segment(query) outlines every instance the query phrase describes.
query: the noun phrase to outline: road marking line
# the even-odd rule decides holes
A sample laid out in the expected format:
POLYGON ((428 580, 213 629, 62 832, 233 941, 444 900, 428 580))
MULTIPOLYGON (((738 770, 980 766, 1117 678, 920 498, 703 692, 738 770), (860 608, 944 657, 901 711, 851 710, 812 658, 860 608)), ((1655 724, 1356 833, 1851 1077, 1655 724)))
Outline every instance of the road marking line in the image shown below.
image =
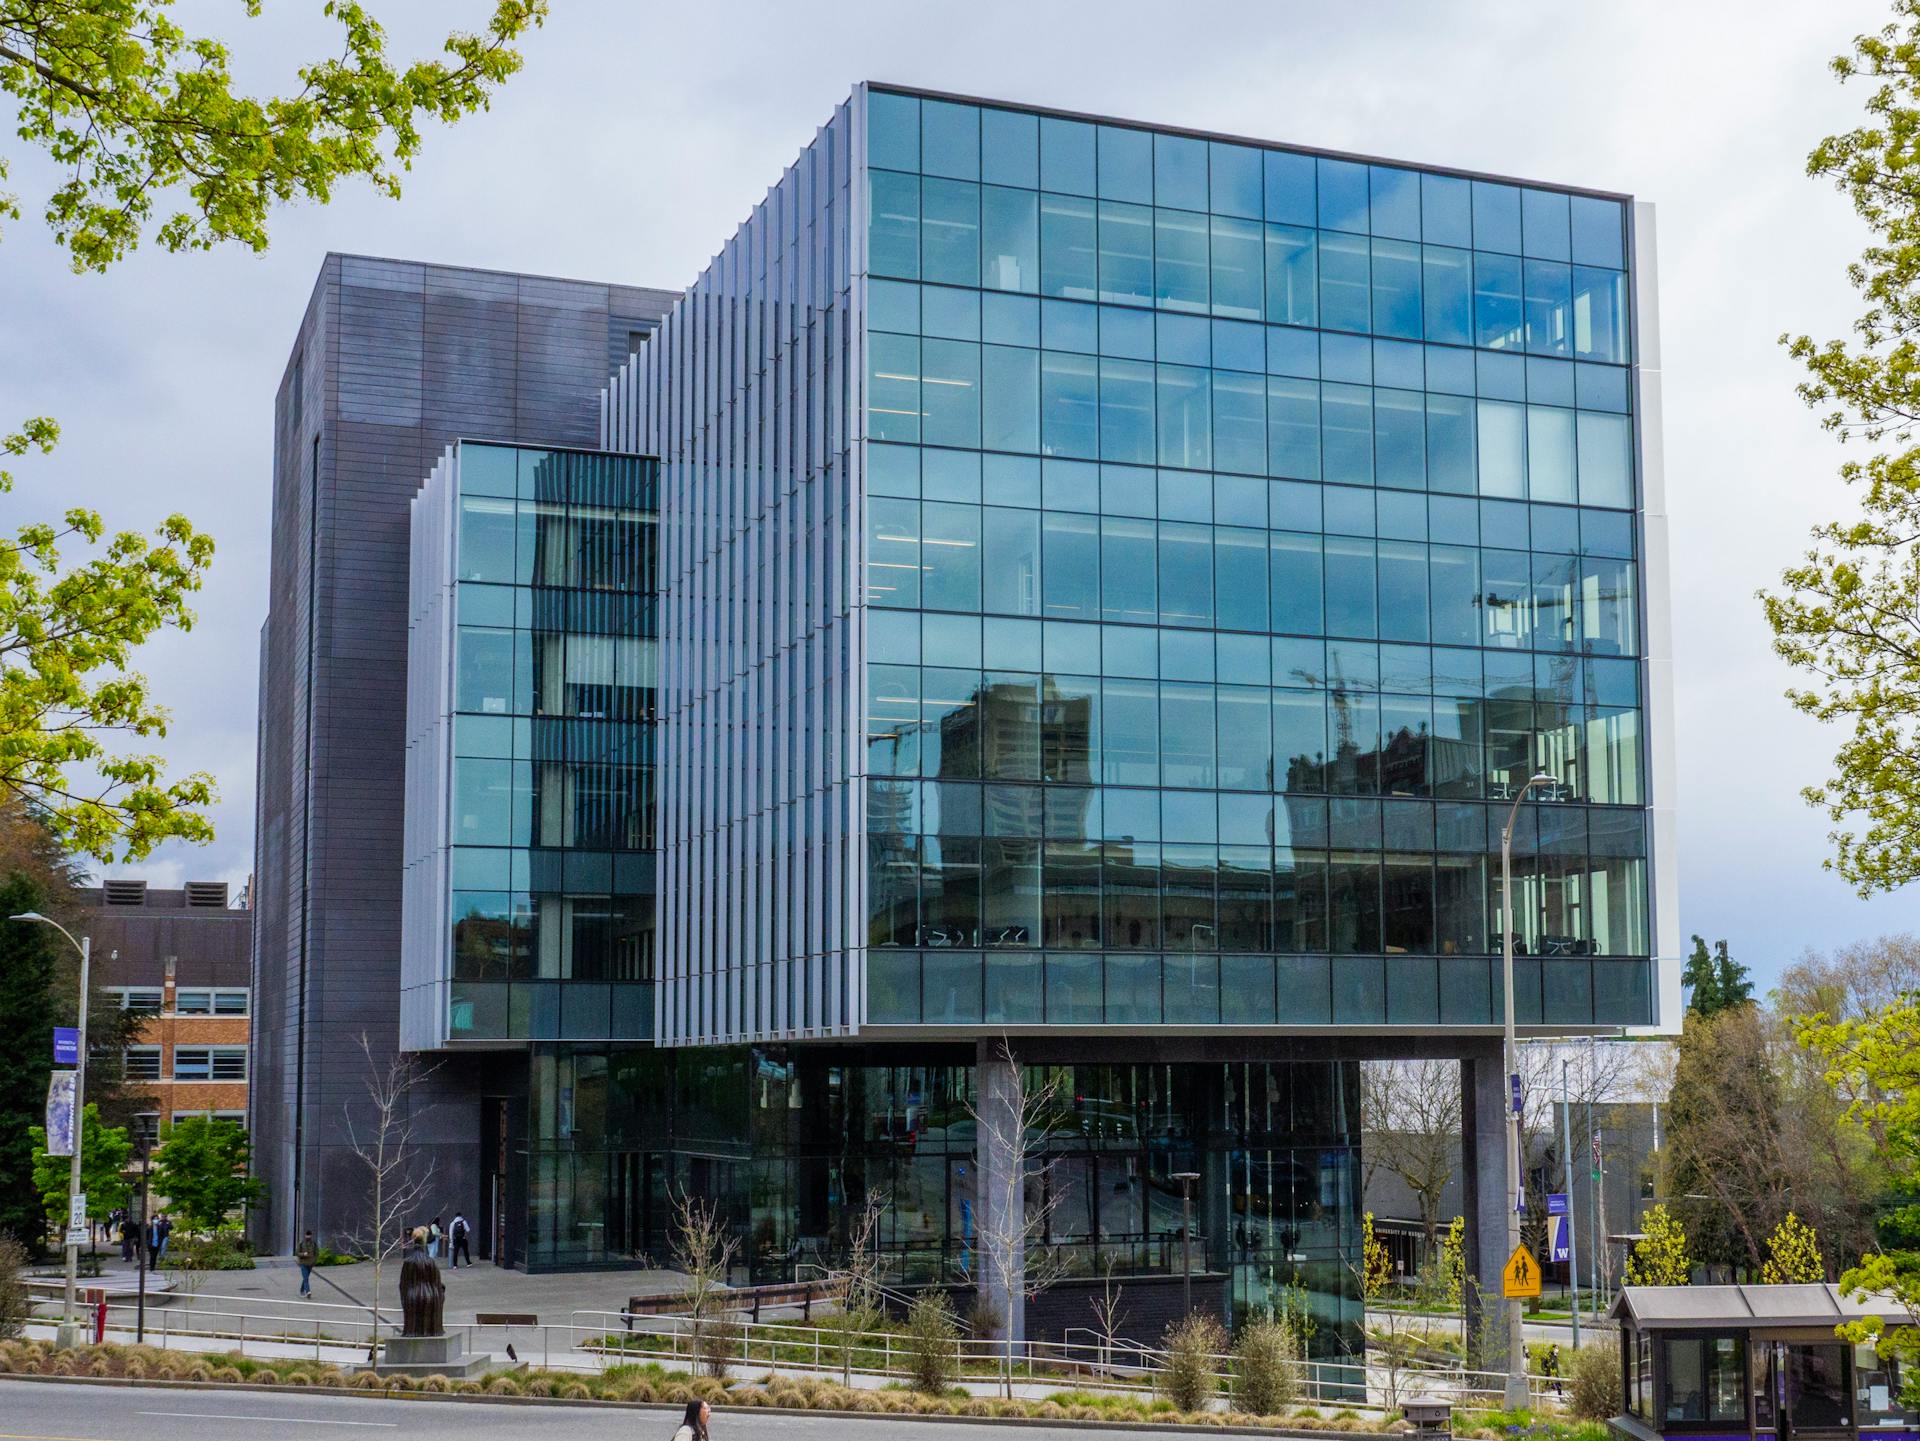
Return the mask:
POLYGON ((163 1411, 141 1411, 134 1414, 142 1416, 269 1422, 279 1424, 300 1424, 395 1429, 399 1423, 310 1419, 284 1416, 254 1415, 231 1413, 194 1413, 163 1411))
POLYGON ((44 1435, 37 1433, 0 1433, 0 1441, 101 1441, 101 1438, 44 1435))

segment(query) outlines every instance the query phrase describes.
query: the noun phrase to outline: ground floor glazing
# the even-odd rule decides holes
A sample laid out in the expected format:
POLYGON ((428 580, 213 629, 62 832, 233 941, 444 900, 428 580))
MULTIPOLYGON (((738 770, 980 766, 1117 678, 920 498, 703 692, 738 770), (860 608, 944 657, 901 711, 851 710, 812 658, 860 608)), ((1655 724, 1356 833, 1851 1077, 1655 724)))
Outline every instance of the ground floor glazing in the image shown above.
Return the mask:
MULTIPOLYGON (((668 1261, 676 1197, 711 1197, 738 1242, 735 1282, 760 1283, 819 1274, 845 1256, 849 1230, 870 1196, 883 1199, 879 1241, 890 1287, 970 1290, 980 1270, 975 1046, 930 1044, 706 1048, 551 1046, 533 1050, 523 1136, 500 1161, 525 1179, 524 1265, 539 1270, 668 1261)), ((1053 1101, 1030 1143, 1029 1204, 1045 1204, 1048 1271, 1073 1278, 1175 1276, 1183 1271, 1181 1174, 1192 1174, 1192 1269, 1215 1278, 1233 1317, 1276 1305, 1310 1310, 1316 1354, 1350 1351, 1359 1334, 1358 1268, 1360 1239, 1358 1062, 1320 1053, 1247 1059, 1123 1060, 1115 1047, 1095 1060, 1086 1044, 1023 1056, 1032 1086, 1052 1085, 1053 1101)))

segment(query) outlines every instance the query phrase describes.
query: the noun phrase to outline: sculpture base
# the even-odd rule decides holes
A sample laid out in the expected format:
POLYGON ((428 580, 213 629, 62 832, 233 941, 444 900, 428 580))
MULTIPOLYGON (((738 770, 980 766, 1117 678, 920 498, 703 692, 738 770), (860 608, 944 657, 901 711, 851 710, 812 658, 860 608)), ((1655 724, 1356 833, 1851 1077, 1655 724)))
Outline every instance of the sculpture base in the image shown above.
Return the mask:
POLYGON ((379 1375, 404 1375, 412 1377, 443 1375, 453 1379, 466 1379, 485 1374, 494 1364, 490 1357, 472 1355, 464 1351, 461 1338, 446 1333, 435 1336, 399 1336, 383 1341, 381 1359, 372 1369, 379 1375))

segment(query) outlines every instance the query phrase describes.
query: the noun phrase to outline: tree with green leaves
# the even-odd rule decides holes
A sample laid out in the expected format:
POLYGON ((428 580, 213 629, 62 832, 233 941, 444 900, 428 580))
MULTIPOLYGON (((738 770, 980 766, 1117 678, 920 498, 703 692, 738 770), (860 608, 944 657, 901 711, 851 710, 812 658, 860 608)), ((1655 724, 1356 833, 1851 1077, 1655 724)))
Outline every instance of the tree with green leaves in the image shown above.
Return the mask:
POLYGON ((1761 1269, 1761 1279, 1767 1284, 1821 1283, 1827 1280, 1825 1262, 1820 1250, 1816 1233, 1790 1210, 1767 1240, 1768 1257, 1761 1269))
MULTIPOLYGON (((1920 993, 1908 992, 1875 1012, 1838 1019, 1819 1013, 1799 1025, 1799 1040, 1826 1065, 1827 1080, 1848 1105, 1843 1120, 1869 1143, 1892 1195, 1920 1197, 1920 993)), ((1889 1296, 1906 1314, 1905 1321, 1886 1326, 1878 1316, 1848 1323, 1841 1332, 1855 1342, 1874 1342, 1882 1355, 1901 1361, 1903 1404, 1920 1408, 1920 1205, 1911 1201, 1886 1208, 1877 1221, 1881 1244, 1842 1274, 1839 1285, 1847 1294, 1889 1296)))
MULTIPOLYGON (((0 1234, 11 1233, 24 1244, 36 1245, 43 1231, 42 1205, 33 1170, 32 1118, 44 1114, 51 1063, 51 1032, 55 1023, 53 935, 44 926, 0 923, 0 1234)), ((13 915, 39 905, 40 892, 27 876, 14 871, 0 885, 0 914, 13 915)))
POLYGON ((1752 1277, 1765 1261, 1765 1238, 1789 1210, 1798 1167, 1785 1150, 1779 1079, 1772 1059, 1775 1035, 1757 1006, 1748 1005, 1706 1016, 1688 1013, 1677 1045, 1662 1159, 1663 1191, 1673 1197, 1674 1214, 1691 1240, 1693 1257, 1704 1264, 1736 1267, 1752 1277))
POLYGON ((1777 653, 1806 678, 1786 694, 1797 709, 1844 730, 1829 779, 1802 792, 1832 823, 1833 854, 1826 863, 1865 895, 1920 877, 1920 545, 1920 447, 1913 427, 1920 412, 1920 167, 1913 164, 1912 135, 1920 123, 1920 0, 1894 0, 1892 23, 1860 38, 1830 66, 1842 83, 1866 87, 1863 124, 1822 140, 1808 158, 1808 173, 1835 184, 1870 231, 1869 243, 1848 272, 1862 303, 1848 338, 1780 337, 1806 371, 1798 393, 1840 440, 1866 450, 1842 464, 1839 475, 1855 493, 1858 513, 1816 527, 1813 548, 1784 573, 1779 589, 1761 594, 1777 653))
MULTIPOLYGON (((202 249, 226 241, 264 250, 273 207, 298 199, 326 202, 338 182, 362 178, 392 197, 422 146, 425 121, 452 122, 487 106, 491 93, 523 63, 516 43, 544 20, 548 0, 495 0, 484 32, 450 34, 442 58, 399 64, 388 56, 384 30, 357 0, 326 0, 322 11, 342 28, 341 53, 300 67, 289 94, 260 98, 237 91, 224 41, 187 30, 175 19, 173 0, 95 0, 85 5, 0 0, 0 93, 12 101, 17 136, 56 159, 64 176, 45 199, 42 216, 78 271, 102 271, 136 247, 150 228, 168 251, 202 249)), ((201 773, 170 780, 149 743, 166 735, 168 716, 130 663, 133 650, 157 634, 191 626, 190 599, 212 563, 213 541, 177 514, 150 535, 109 531, 97 511, 71 506, 58 521, 29 523, 0 541, 0 788, 36 806, 64 844, 101 860, 143 858, 164 840, 210 840, 211 777, 201 773), (70 543, 88 551, 77 565, 61 558, 70 543)), ((0 460, 54 449, 60 428, 44 415, 0 432, 0 460)), ((21 217, 19 198, 0 191, 0 219, 21 217)), ((243 0, 248 17, 259 17, 263 0, 243 0)), ((0 494, 12 488, 13 475, 0 467, 0 494)))
MULTIPOLYGON (((497 0, 484 32, 449 34, 442 59, 394 64, 380 23, 356 0, 327 0, 321 9, 342 28, 341 53, 298 68, 299 87, 284 96, 259 98, 236 92, 225 41, 189 32, 173 18, 173 0, 94 0, 86 5, 0 0, 0 88, 15 100, 19 136, 57 159, 66 175, 45 201, 44 218, 78 270, 103 270, 137 246, 159 202, 172 210, 158 227, 158 241, 169 250, 203 249, 226 240, 265 250, 270 210, 298 197, 325 203, 338 182, 361 177, 392 198, 422 145, 421 124, 428 119, 450 123, 487 106, 492 92, 522 66, 516 42, 545 20, 547 0, 497 0)), ((19 218, 18 199, 5 197, 0 215, 19 218)), ((260 17, 264 0, 242 0, 248 18, 260 17)))
POLYGON ((1665 1204, 1655 1204, 1642 1218, 1642 1234, 1627 1257, 1624 1280, 1627 1286, 1665 1286, 1690 1284, 1693 1264, 1684 1227, 1668 1212, 1665 1204))
MULTIPOLYGON (((96 1103, 85 1104, 81 1136, 81 1188, 87 1198, 89 1217, 100 1218, 128 1204, 132 1187, 125 1174, 133 1150, 125 1129, 103 1124, 96 1103)), ((66 1225, 71 1168, 69 1157, 48 1155, 45 1127, 32 1126, 33 1175, 46 1219, 57 1229, 66 1225)))
POLYGON ((1683 969, 1682 984, 1688 993, 1687 1010, 1694 1015, 1708 1018, 1722 1011, 1750 1005, 1753 1001, 1753 986, 1748 968, 1729 957, 1727 940, 1715 941, 1711 956, 1703 936, 1692 935, 1693 949, 1683 969))
POLYGON ((191 1230, 204 1233, 216 1231, 243 1207, 257 1204, 264 1194, 264 1184, 247 1174, 250 1146, 246 1129, 235 1121, 198 1115, 175 1122, 154 1158, 151 1189, 167 1198, 168 1207, 191 1230))

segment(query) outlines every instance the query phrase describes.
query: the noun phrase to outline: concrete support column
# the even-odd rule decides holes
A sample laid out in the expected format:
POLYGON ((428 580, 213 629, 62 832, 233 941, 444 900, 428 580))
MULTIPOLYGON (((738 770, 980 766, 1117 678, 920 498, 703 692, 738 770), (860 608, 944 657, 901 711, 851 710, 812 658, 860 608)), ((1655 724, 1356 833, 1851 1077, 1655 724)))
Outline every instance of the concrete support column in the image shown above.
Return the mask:
POLYGON ((1025 1340, 1024 1238, 1013 1246, 1010 1259, 1005 1253, 1005 1238, 1020 1237, 1025 1216, 1025 1180, 1018 1076, 1008 1061, 1003 1040, 979 1040, 976 1052, 976 1086, 978 1117, 976 1141, 976 1278, 978 1295, 1003 1318, 1002 1337, 1025 1340))
POLYGON ((1507 1096, 1500 1040, 1494 1039, 1461 1055, 1461 1152, 1465 1230, 1466 1318, 1468 1345, 1479 1334, 1483 1312, 1501 1305, 1502 1273, 1507 1257, 1507 1209, 1510 1205, 1505 1162, 1507 1096))

